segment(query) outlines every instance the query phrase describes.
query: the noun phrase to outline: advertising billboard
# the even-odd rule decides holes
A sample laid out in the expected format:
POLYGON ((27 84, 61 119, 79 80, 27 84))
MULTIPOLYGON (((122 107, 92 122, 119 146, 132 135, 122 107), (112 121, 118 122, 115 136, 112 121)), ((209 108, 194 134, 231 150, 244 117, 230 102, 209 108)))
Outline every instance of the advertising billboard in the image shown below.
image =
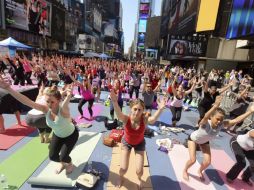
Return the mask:
POLYGON ((0 29, 2 26, 2 1, 0 1, 0 29))
POLYGON ((169 54, 173 55, 188 56, 205 56, 207 47, 208 39, 208 37, 206 36, 171 36, 170 43, 169 54))
POLYGON ((94 8, 93 11, 93 25, 94 29, 98 31, 99 32, 101 32, 102 19, 102 15, 101 14, 98 10, 99 9, 94 8))
POLYGON ((78 46, 80 50, 95 50, 95 37, 91 36, 92 35, 79 34, 78 42, 78 46))
POLYGON ((60 9, 55 6, 53 6, 52 9, 52 38, 60 41, 64 41, 65 39, 65 12, 61 9, 60 9))
POLYGON ((140 4, 140 10, 144 11, 148 11, 147 10, 149 11, 150 8, 150 4, 140 4))
POLYGON ((140 3, 150 3, 150 0, 140 0, 140 3))
POLYGON ((197 14, 199 6, 199 0, 168 0, 171 1, 170 17, 168 25, 169 33, 174 34, 185 34, 189 33, 194 32, 196 28, 196 24, 197 14))
POLYGON ((46 35, 51 36, 51 8, 52 8, 51 4, 44 0, 5 0, 5 14, 6 26, 20 29, 32 32, 38 34, 46 35))
POLYGON ((253 20, 254 16, 254 1, 252 0, 244 0, 238 1, 240 0, 234 0, 231 14, 229 24, 227 29, 226 38, 229 39, 238 38, 246 36, 253 35, 254 33, 254 24, 253 20))
POLYGON ((143 33, 139 33, 138 36, 138 43, 144 43, 145 41, 145 34, 143 33))
POLYGON ((147 20, 145 19, 140 19, 139 22, 138 28, 138 32, 146 32, 147 20))
POLYGON ((165 0, 164 0, 162 6, 161 22, 160 34, 162 38, 163 37, 164 37, 168 35, 168 25, 170 17, 171 1, 165 0))
POLYGON ((202 0, 200 3, 200 5, 197 22, 196 31, 197 32, 213 30, 215 29, 215 25, 216 23, 217 17, 220 1, 221 0, 212 0, 214 1, 206 0, 202 0))

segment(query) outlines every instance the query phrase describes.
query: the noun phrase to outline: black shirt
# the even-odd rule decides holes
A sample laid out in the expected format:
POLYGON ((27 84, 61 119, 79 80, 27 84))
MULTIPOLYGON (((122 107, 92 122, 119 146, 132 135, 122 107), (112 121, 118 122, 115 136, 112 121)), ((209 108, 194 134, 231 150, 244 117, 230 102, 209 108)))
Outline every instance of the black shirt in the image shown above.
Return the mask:
POLYGON ((208 92, 204 92, 204 96, 201 101, 200 100, 199 106, 206 108, 209 110, 212 106, 213 103, 215 102, 216 98, 219 94, 219 92, 216 92, 216 93, 212 95, 208 92))

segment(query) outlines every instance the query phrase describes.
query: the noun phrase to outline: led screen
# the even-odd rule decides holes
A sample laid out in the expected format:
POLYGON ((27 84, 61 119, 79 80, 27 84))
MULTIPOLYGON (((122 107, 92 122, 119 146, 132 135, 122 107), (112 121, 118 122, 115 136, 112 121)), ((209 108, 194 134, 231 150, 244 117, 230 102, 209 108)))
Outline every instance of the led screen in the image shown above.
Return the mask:
POLYGON ((234 0, 232 10, 228 27, 226 37, 228 39, 237 38, 247 36, 254 34, 254 24, 253 20, 254 16, 254 1, 252 0, 234 0))
POLYGON ((147 20, 141 19, 139 21, 139 28, 138 32, 146 32, 147 20))

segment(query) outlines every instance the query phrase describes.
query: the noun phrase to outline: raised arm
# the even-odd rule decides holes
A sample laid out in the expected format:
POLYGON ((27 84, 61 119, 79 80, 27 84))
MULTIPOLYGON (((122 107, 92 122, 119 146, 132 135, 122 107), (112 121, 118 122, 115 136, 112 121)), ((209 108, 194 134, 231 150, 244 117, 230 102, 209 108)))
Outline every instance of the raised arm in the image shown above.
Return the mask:
POLYGON ((164 109, 167 103, 167 97, 159 98, 158 96, 157 102, 158 106, 158 110, 151 116, 148 118, 148 124, 152 124, 151 125, 155 123, 158 119, 160 115, 164 109))
POLYGON ((193 79, 192 81, 193 83, 190 89, 186 91, 185 90, 185 95, 190 94, 194 89, 196 85, 196 83, 193 79))
POLYGON ((161 84, 161 80, 159 80, 157 85, 153 91, 154 92, 156 92, 160 90, 161 84))
POLYGON ((73 84, 70 85, 69 84, 66 90, 66 96, 62 104, 62 111, 61 113, 63 117, 68 118, 70 117, 69 104, 70 100, 72 96, 73 84))
POLYGON ((222 99, 222 96, 218 96, 217 95, 216 100, 212 108, 206 113, 204 117, 200 122, 200 126, 202 126, 208 122, 209 118, 210 118, 212 113, 219 107, 222 99))
POLYGON ((0 88, 2 88, 6 90, 16 99, 22 103, 28 106, 29 107, 39 110, 45 113, 49 110, 48 109, 47 106, 36 103, 27 97, 16 91, 12 89, 8 83, 7 83, 2 79, 0 79, 0 88))
POLYGON ((221 94, 227 90, 232 86, 232 82, 230 83, 224 87, 218 90, 219 93, 221 94))
POLYGON ((112 101, 115 112, 119 120, 124 121, 122 122, 127 123, 128 117, 127 115, 123 114, 118 104, 117 100, 117 96, 114 91, 115 90, 111 90, 110 93, 111 101, 112 101))
POLYGON ((224 121, 224 127, 226 128, 236 125, 236 124, 241 122, 252 114, 254 113, 254 104, 253 104, 248 111, 234 119, 230 120, 224 121))

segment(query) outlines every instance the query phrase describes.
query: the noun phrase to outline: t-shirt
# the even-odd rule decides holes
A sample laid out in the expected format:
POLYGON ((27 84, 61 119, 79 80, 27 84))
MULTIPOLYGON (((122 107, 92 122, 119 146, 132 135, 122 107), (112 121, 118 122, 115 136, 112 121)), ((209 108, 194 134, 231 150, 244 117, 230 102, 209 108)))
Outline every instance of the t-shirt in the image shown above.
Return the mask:
POLYGON ((219 92, 217 92, 213 95, 212 95, 208 92, 204 92, 204 96, 201 101, 200 100, 199 106, 207 108, 208 110, 213 106, 211 105, 215 102, 216 98, 219 94, 219 92))
POLYGON ((142 93, 142 94, 144 98, 144 102, 145 106, 152 106, 153 102, 154 102, 154 98, 155 94, 153 91, 150 93, 149 93, 146 91, 142 93))

